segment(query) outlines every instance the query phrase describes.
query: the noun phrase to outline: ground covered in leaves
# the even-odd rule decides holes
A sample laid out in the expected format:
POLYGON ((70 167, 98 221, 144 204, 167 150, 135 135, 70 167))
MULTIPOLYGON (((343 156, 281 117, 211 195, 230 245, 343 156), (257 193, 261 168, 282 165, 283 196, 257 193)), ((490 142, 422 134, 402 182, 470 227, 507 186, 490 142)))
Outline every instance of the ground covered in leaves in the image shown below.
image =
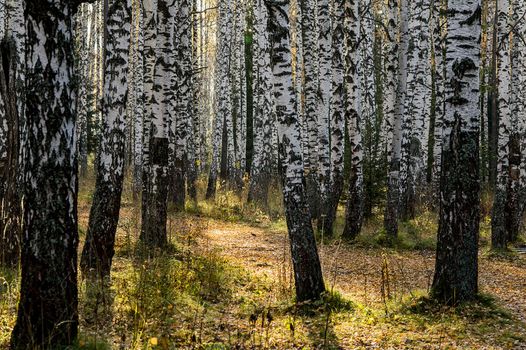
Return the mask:
MULTIPOLYGON (((96 283, 79 278, 81 334, 77 348, 86 349, 411 349, 526 349, 526 257, 512 254, 495 255, 487 253, 487 221, 482 224, 480 264, 480 282, 482 293, 477 302, 453 308, 437 305, 426 298, 432 278, 434 263, 433 245, 436 220, 432 214, 424 213, 411 222, 403 224, 399 241, 387 249, 379 220, 372 219, 357 242, 351 244, 335 238, 318 237, 320 251, 328 293, 321 302, 299 305, 293 300, 293 283, 286 229, 280 216, 279 199, 265 211, 243 204, 230 192, 220 192, 214 203, 201 202, 197 207, 189 205, 186 214, 170 213, 168 224, 171 246, 164 251, 150 252, 138 244, 140 209, 128 190, 124 198, 111 281, 96 283)), ((0 270, 0 348, 7 347, 10 331, 15 321, 19 279, 17 271, 0 270)), ((91 202, 91 192, 82 191, 79 200, 80 235, 84 238, 91 202)), ((82 188, 94 188, 85 181, 82 188)))

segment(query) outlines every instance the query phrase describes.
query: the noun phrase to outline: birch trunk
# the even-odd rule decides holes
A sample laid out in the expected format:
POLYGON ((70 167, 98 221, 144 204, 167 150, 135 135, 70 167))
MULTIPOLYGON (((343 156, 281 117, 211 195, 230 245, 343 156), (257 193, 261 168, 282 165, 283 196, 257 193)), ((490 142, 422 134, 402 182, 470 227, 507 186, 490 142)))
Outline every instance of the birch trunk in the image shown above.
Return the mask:
POLYGON ((332 89, 331 86, 332 81, 331 68, 332 50, 331 52, 332 42, 331 20, 330 15, 329 0, 318 0, 318 11, 317 15, 318 25, 319 79, 318 83, 317 98, 318 136, 318 171, 319 201, 320 207, 318 211, 318 229, 325 228, 324 222, 327 218, 329 203, 329 191, 331 187, 331 155, 330 132, 330 106, 332 89))
POLYGON ((446 62, 447 68, 445 97, 446 103, 444 122, 439 223, 435 271, 431 293, 434 298, 446 304, 454 304, 475 298, 478 291, 478 245, 480 210, 479 146, 480 111, 478 107, 480 79, 479 74, 480 44, 480 2, 476 0, 449 0, 447 13, 448 21, 446 62))
POLYGON ((230 88, 231 88, 229 71, 230 65, 230 46, 227 44, 230 38, 230 15, 231 0, 227 0, 219 2, 218 25, 217 37, 218 47, 215 75, 215 110, 216 114, 213 124, 213 144, 212 157, 208 181, 206 197, 208 199, 215 197, 219 169, 223 151, 227 148, 223 135, 227 126, 226 121, 230 112, 230 88))
MULTIPOLYGON (((399 188, 399 178, 401 147, 401 114, 397 109, 397 91, 401 91, 399 85, 401 82, 401 66, 404 62, 402 56, 403 49, 401 50, 398 42, 399 38, 403 39, 406 34, 407 28, 407 19, 403 17, 404 12, 401 12, 402 16, 398 16, 399 8, 396 0, 388 0, 388 41, 386 45, 386 54, 385 63, 386 71, 384 109, 384 118, 386 118, 388 131, 387 133, 388 147, 387 159, 388 163, 387 196, 386 207, 384 217, 384 226, 387 236, 392 239, 397 236, 398 232, 399 188), (398 24, 400 27, 398 31, 398 24)), ((403 10, 406 5, 404 0, 401 2, 403 10)))
MULTIPOLYGON (((518 185, 517 203, 512 213, 510 233, 512 241, 516 241, 521 224, 523 215, 526 207, 526 101, 525 97, 526 91, 526 45, 524 41, 520 39, 526 37, 526 21, 523 20, 526 15, 526 3, 522 0, 515 0, 514 5, 514 24, 516 25, 514 35, 514 50, 516 54, 513 67, 516 77, 515 81, 517 85, 515 89, 515 102, 514 114, 517 120, 517 133, 519 137, 519 150, 518 185)), ((514 178, 518 175, 514 173, 514 178)))
POLYGON ((307 197, 311 214, 314 219, 318 217, 320 203, 318 177, 318 119, 316 105, 317 101, 318 83, 318 54, 316 16, 316 0, 305 0, 302 2, 303 26, 303 42, 304 74, 305 84, 304 88, 305 100, 305 118, 304 123, 307 125, 303 128, 308 132, 306 138, 308 139, 306 151, 308 155, 305 159, 307 197))
POLYGON ((74 63, 73 58, 72 19, 76 7, 73 1, 49 0, 28 0, 25 15, 27 34, 27 61, 25 113, 28 128, 22 143, 24 150, 24 190, 25 202, 23 210, 23 236, 21 260, 21 291, 17 319, 11 338, 11 349, 53 348, 71 345, 76 337, 78 324, 77 259, 78 234, 77 229, 77 160, 75 150, 75 112, 76 101, 72 79, 74 63))
POLYGON ((106 23, 107 29, 105 68, 105 83, 103 105, 104 119, 102 125, 102 131, 95 189, 90 215, 86 239, 81 258, 81 268, 84 275, 94 271, 98 277, 109 276, 114 252, 115 239, 121 204, 121 196, 123 187, 126 137, 126 111, 128 86, 127 82, 131 23, 131 0, 109 0, 106 23))
POLYGON ((177 80, 177 90, 178 96, 172 97, 177 100, 176 111, 175 154, 175 184, 174 201, 175 205, 178 210, 184 210, 186 195, 186 173, 188 158, 188 150, 187 146, 191 123, 191 99, 192 94, 191 85, 192 66, 191 55, 191 33, 190 0, 180 0, 177 6, 177 26, 175 39, 177 44, 176 74, 177 80))
POLYGON ((144 90, 144 33, 143 29, 144 15, 142 5, 139 1, 133 15, 133 22, 137 33, 136 37, 137 42, 136 44, 137 60, 134 73, 135 85, 134 93, 136 101, 133 120, 134 126, 134 174, 133 179, 134 193, 140 193, 142 186, 143 138, 144 112, 145 106, 144 99, 145 95, 144 90))
POLYGON ((363 170, 362 166, 363 160, 362 128, 360 76, 360 56, 359 52, 360 38, 360 8, 358 0, 345 0, 344 7, 344 13, 345 23, 344 27, 345 47, 345 71, 344 79, 346 99, 348 101, 345 111, 345 117, 348 129, 347 132, 349 139, 351 157, 349 187, 348 199, 346 204, 345 223, 343 234, 344 238, 352 240, 359 234, 363 222, 364 204, 363 179, 363 170))
POLYGON ((303 183, 304 174, 300 132, 300 122, 297 117, 295 92, 292 77, 292 60, 290 48, 290 30, 288 17, 289 1, 275 1, 271 0, 266 2, 269 10, 269 32, 273 39, 271 60, 274 79, 274 96, 276 103, 280 157, 282 170, 283 192, 292 255, 297 301, 318 300, 325 289, 323 278, 303 183))
POLYGON ((148 0, 144 3, 145 23, 145 51, 144 55, 145 63, 145 98, 147 109, 145 116, 144 138, 145 142, 144 150, 142 210, 142 224, 140 240, 147 245, 153 247, 161 247, 167 245, 166 221, 167 217, 168 169, 168 125, 165 89, 168 80, 164 58, 166 52, 168 29, 168 6, 166 0, 148 0))
POLYGON ((344 112, 345 108, 344 89, 344 60, 343 56, 344 36, 344 0, 336 0, 333 5, 332 42, 332 93, 330 103, 330 112, 331 116, 330 123, 330 183, 326 193, 327 199, 325 209, 325 217, 323 221, 323 232, 327 235, 333 235, 333 226, 344 184, 343 170, 344 164, 344 141, 345 127, 344 112))
POLYGON ((497 249, 506 249, 509 238, 509 233, 506 226, 506 220, 507 190, 509 177, 510 163, 509 155, 510 151, 511 114, 510 103, 511 90, 510 87, 511 82, 510 35, 510 5, 509 0, 498 0, 497 6, 498 24, 497 28, 499 41, 498 46, 498 62, 497 67, 498 89, 498 114, 499 120, 498 125, 497 180, 495 191, 495 196, 492 214, 492 248, 497 249))
POLYGON ((432 33, 433 37, 432 42, 433 42, 434 56, 435 102, 434 131, 433 135, 434 139, 432 158, 432 171, 431 178, 432 190, 436 199, 438 197, 440 182, 442 139, 443 121, 445 109, 445 97, 444 93, 445 87, 445 42, 446 28, 445 8, 444 1, 440 0, 435 2, 433 9, 432 23, 433 27, 432 33))
POLYGON ((268 11, 263 0, 255 0, 254 15, 255 19, 254 30, 254 100, 253 104, 254 108, 253 115, 254 125, 253 129, 254 137, 254 148, 253 163, 251 169, 251 175, 248 198, 248 202, 258 202, 267 208, 268 203, 268 193, 271 176, 271 159, 269 141, 271 137, 272 95, 273 86, 271 64, 269 34, 267 29, 268 17, 268 11))

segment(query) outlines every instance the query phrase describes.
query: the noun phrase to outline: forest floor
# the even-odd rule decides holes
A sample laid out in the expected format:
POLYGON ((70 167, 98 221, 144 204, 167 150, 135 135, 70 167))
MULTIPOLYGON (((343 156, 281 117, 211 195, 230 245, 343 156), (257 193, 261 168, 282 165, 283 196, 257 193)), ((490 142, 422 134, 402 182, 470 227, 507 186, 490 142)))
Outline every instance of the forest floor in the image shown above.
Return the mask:
MULTIPOLYGON (((171 245, 164 251, 149 251, 137 243, 140 225, 140 209, 129 188, 124 194, 111 281, 95 283, 79 278, 81 336, 76 348, 87 349, 526 349, 526 255, 490 254, 487 248, 489 220, 484 220, 481 227, 480 279, 481 295, 478 301, 454 308, 437 305, 426 298, 433 275, 436 218, 427 211, 401 226, 399 241, 392 247, 386 247, 380 217, 369 220, 358 240, 352 244, 335 238, 317 237, 328 292, 320 302, 300 305, 293 300, 294 289, 286 228, 282 218, 279 196, 272 196, 271 209, 263 210, 244 204, 232 192, 219 192, 214 203, 202 201, 197 207, 188 204, 186 214, 170 212, 167 224, 171 245)), ((0 348, 7 347, 10 332, 15 322, 19 279, 18 271, 0 270, 0 348)), ((93 183, 84 179, 79 200, 79 223, 82 248, 91 204, 93 183)), ((340 215, 336 230, 342 229, 340 215)))

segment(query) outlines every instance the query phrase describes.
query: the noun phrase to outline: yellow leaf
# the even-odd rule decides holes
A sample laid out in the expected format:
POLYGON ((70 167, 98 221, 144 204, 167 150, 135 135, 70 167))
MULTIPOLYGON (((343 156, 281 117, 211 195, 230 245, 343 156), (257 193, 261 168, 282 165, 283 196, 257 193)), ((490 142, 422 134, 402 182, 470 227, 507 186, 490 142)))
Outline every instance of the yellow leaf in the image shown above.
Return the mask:
POLYGON ((158 341, 157 337, 152 337, 150 340, 150 344, 154 346, 158 345, 158 341))

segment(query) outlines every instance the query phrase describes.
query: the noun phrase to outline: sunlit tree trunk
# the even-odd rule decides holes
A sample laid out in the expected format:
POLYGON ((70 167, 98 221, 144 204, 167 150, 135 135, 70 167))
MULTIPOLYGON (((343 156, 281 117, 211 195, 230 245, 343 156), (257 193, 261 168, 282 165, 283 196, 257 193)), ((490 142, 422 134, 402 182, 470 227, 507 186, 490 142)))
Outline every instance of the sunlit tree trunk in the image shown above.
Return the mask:
POLYGON ((84 274, 95 272, 97 276, 109 276, 114 252, 115 238, 120 211, 124 174, 126 135, 126 112, 128 87, 127 83, 131 21, 131 0, 109 0, 106 24, 107 36, 105 47, 105 83, 103 103, 103 119, 99 152, 96 181, 85 244, 83 249, 81 261, 81 268, 84 274))
POLYGON ((446 105, 444 120, 440 204, 439 223, 435 272, 430 295, 443 303, 452 304, 475 298, 478 291, 478 244, 480 213, 479 148, 480 111, 478 107, 479 99, 479 83, 480 35, 481 31, 480 18, 480 2, 476 0, 449 0, 447 13, 448 19, 446 60, 447 68, 445 97, 446 105))
POLYGON ((78 234, 77 229, 77 160, 75 150, 75 96, 73 82, 73 56, 72 19, 75 5, 73 1, 55 0, 28 0, 25 14, 27 62, 25 112, 27 128, 22 144, 24 148, 24 181, 23 236, 21 262, 21 290, 17 320, 11 338, 11 349, 57 348, 71 345, 76 337, 78 324, 77 259, 78 234))
POLYGON ((290 240, 296 290, 296 297, 298 301, 317 300, 325 290, 323 278, 304 188, 304 174, 300 132, 301 128, 296 111, 296 99, 292 77, 292 60, 290 48, 290 30, 288 16, 289 2, 270 0, 266 2, 269 10, 269 31, 272 38, 272 50, 271 60, 274 79, 274 96, 276 103, 279 139, 279 146, 282 172, 283 192, 287 222, 290 240))

